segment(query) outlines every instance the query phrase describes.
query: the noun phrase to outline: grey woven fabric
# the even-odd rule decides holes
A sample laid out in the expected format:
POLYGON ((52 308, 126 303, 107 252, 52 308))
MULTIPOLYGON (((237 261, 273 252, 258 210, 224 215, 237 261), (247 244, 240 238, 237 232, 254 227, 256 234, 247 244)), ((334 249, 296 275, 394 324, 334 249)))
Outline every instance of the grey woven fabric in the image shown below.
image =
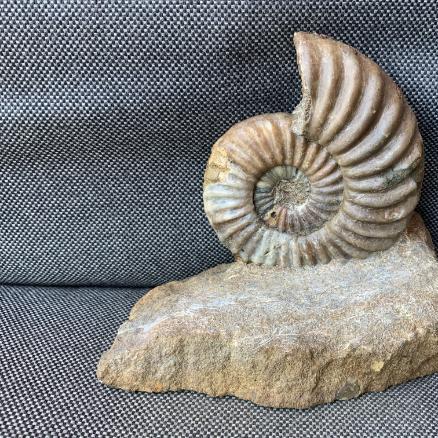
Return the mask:
POLYGON ((419 379, 378 394, 371 394, 346 402, 338 402, 303 411, 265 408, 232 397, 214 398, 188 392, 160 394, 130 393, 102 386, 95 378, 95 368, 101 353, 109 347, 119 326, 127 316, 132 305, 146 291, 137 289, 21 287, 3 286, 0 290, 1 317, 0 326, 0 437, 30 436, 35 437, 60 436, 163 437, 180 438, 193 437, 301 437, 371 437, 438 437, 438 374, 419 379))
POLYGON ((2 3, 0 10, 1 98, 0 129, 0 283, 75 285, 152 285, 191 275, 232 257, 219 243, 203 215, 201 193, 203 171, 212 143, 233 123, 262 112, 291 111, 300 99, 300 86, 291 38, 295 30, 314 31, 336 37, 358 48, 378 62, 400 84, 417 115, 426 146, 426 176, 420 209, 437 243, 438 136, 436 131, 438 107, 438 50, 436 34, 438 11, 435 0, 367 1, 218 0, 88 1, 66 2, 22 1, 2 3))

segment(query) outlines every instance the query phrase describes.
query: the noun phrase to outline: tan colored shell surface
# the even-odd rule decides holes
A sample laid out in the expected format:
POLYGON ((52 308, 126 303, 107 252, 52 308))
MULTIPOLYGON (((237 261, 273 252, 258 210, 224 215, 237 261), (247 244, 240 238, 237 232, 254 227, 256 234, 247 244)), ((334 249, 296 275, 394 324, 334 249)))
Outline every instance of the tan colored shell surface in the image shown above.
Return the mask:
POLYGON ((260 115, 236 124, 219 139, 213 147, 205 174, 204 187, 204 206, 208 219, 223 243, 239 258, 248 262, 289 267, 325 263, 334 258, 366 257, 369 253, 386 249, 392 245, 404 230, 419 199, 423 168, 423 147, 415 116, 394 82, 373 62, 347 45, 315 34, 297 33, 294 38, 302 84, 303 99, 292 114, 281 113, 260 115))

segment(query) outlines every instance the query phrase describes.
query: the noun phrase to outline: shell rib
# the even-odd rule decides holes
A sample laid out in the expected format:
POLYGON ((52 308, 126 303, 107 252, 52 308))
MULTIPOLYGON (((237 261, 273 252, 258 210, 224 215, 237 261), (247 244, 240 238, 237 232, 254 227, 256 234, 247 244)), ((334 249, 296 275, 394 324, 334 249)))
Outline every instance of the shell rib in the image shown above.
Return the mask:
POLYGON ((373 252, 388 249, 403 232, 419 198, 423 169, 423 147, 415 116, 397 86, 375 63, 345 44, 315 34, 297 33, 294 38, 302 84, 302 101, 292 114, 281 113, 260 115, 236 124, 219 139, 213 147, 205 174, 204 189, 204 204, 207 217, 223 243, 239 258, 248 262, 289 267, 325 263, 334 258, 362 258, 373 252))

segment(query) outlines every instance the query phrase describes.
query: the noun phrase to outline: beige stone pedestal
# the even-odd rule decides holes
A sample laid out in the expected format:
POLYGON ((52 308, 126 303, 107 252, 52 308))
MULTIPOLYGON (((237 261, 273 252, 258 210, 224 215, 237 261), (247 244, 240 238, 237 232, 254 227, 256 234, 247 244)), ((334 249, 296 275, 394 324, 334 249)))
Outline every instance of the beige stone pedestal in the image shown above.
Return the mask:
POLYGON ((364 260, 335 261, 325 265, 289 270, 236 263, 216 267, 184 281, 169 283, 151 290, 133 308, 128 321, 122 325, 110 350, 102 355, 96 376, 105 384, 131 391, 145 391, 194 390, 214 396, 233 395, 265 406, 302 408, 339 399, 353 398, 365 392, 378 391, 413 378, 438 371, 438 263, 431 248, 429 235, 417 214, 413 219, 407 232, 394 247, 364 260))

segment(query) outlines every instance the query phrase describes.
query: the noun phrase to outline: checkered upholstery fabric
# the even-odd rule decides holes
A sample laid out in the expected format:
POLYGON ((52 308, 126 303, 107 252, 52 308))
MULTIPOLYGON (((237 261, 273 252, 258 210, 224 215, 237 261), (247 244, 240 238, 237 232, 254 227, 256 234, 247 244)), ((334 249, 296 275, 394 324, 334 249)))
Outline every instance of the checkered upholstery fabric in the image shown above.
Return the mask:
POLYGON ((378 62, 401 87, 417 115, 426 150, 426 173, 420 211, 438 244, 437 198, 438 178, 438 79, 437 8, 435 0, 366 1, 352 0, 169 0, 91 1, 19 0, 1 2, 0 20, 0 282, 34 286, 0 286, 0 436, 229 437, 438 437, 438 375, 429 376, 386 391, 304 411, 267 409, 230 397, 215 399, 195 393, 131 394, 102 386, 95 378, 95 368, 101 353, 108 348, 131 306, 145 291, 120 286, 149 286, 188 276, 232 258, 219 243, 202 212, 202 176, 212 143, 234 123, 263 112, 291 111, 300 100, 300 85, 291 38, 295 30, 322 32, 354 46, 378 62))
POLYGON ((265 112, 292 111, 300 99, 300 85, 291 38, 295 30, 316 31, 351 44, 378 62, 401 86, 418 117, 426 148, 426 176, 420 209, 437 243, 438 239, 437 204, 438 146, 437 123, 438 103, 438 48, 436 33, 438 10, 435 0, 368 1, 228 0, 79 1, 69 2, 19 0, 3 3, 0 9, 0 97, 0 213, 0 282, 48 285, 82 285, 149 286, 195 274, 208 267, 231 260, 231 254, 219 244, 202 211, 202 176, 212 143, 235 122, 265 112))
POLYGON ((337 402, 307 410, 273 409, 261 407, 233 397, 215 398, 188 392, 159 394, 131 393, 109 388, 99 383, 95 377, 95 368, 101 353, 109 347, 119 326, 127 316, 134 303, 146 290, 122 288, 73 288, 2 286, 0 290, 1 311, 0 328, 0 437, 65 437, 154 437, 185 438, 190 437, 313 438, 354 437, 391 438, 395 437, 430 438, 438 436, 438 374, 397 386, 383 393, 369 394, 347 402, 337 402))

